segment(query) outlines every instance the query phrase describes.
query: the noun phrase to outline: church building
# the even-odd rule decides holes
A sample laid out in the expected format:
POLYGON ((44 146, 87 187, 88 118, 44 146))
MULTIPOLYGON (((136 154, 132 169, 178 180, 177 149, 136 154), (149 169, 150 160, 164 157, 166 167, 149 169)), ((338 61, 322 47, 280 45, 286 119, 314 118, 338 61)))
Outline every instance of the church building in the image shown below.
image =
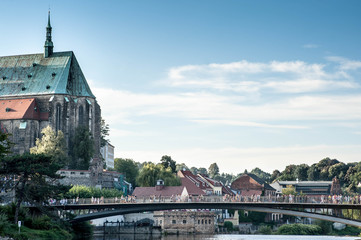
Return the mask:
POLYGON ((11 134, 10 140, 14 143, 12 152, 16 154, 21 154, 29 151, 29 149, 35 146, 36 139, 41 137, 41 133, 42 129, 49 125, 55 130, 61 130, 64 134, 68 149, 71 149, 73 139, 75 130, 78 126, 85 126, 89 128, 94 140, 94 152, 93 163, 98 161, 100 153, 100 133, 101 111, 95 97, 90 88, 75 56, 72 51, 60 52, 53 52, 54 46, 52 40, 52 28, 50 22, 50 12, 46 29, 46 39, 44 47, 44 53, 36 54, 0 57, 0 130, 11 134))

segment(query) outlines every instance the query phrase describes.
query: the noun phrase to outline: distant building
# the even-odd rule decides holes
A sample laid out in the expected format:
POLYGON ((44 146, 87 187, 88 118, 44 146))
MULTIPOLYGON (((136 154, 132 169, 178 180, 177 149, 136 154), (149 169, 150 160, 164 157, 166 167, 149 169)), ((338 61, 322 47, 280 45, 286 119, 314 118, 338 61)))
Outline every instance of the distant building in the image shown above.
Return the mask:
POLYGON ((107 142, 106 142, 105 146, 103 146, 100 150, 100 152, 104 160, 105 160, 106 166, 107 169, 111 168, 114 169, 114 146, 107 142))
POLYGON ((233 190, 242 196, 250 196, 254 195, 267 196, 274 196, 276 192, 276 189, 275 189, 263 180, 255 175, 250 173, 247 173, 243 174, 231 183, 231 189, 233 190))
POLYGON ((202 174, 200 174, 194 175, 191 171, 185 170, 180 170, 177 172, 177 176, 181 178, 182 184, 182 185, 195 187, 200 190, 202 190, 204 195, 216 195, 221 196, 226 194, 230 195, 234 195, 234 194, 229 187, 223 185, 223 183, 219 181, 212 179, 206 175, 202 174))
POLYGON ((175 201, 177 196, 184 200, 184 199, 189 197, 189 194, 187 190, 187 187, 183 186, 164 186, 164 181, 162 180, 158 180, 156 186, 154 187, 136 187, 134 190, 132 195, 136 197, 138 200, 143 198, 145 200, 156 197, 159 201, 161 198, 165 198, 169 199, 173 196, 175 201))
POLYGON ((337 179, 333 181, 276 181, 270 185, 273 187, 278 191, 276 192, 280 194, 282 193, 282 189, 289 187, 289 186, 294 187, 296 192, 298 193, 302 193, 306 195, 321 195, 340 194, 341 192, 339 181, 337 179), (332 192, 331 189, 335 189, 332 192))
POLYGON ((215 213, 208 211, 155 211, 154 216, 155 226, 161 226, 163 232, 171 233, 175 234, 179 233, 180 234, 194 233, 211 234, 215 233, 215 213))
POLYGON ((36 139, 41 137, 41 133, 42 129, 49 125, 56 131, 61 130, 64 134, 68 150, 74 146, 73 140, 75 129, 79 126, 83 126, 87 127, 93 136, 95 153, 94 152, 92 166, 100 164, 100 128, 101 110, 94 95, 91 90, 76 58, 72 51, 62 52, 53 52, 52 29, 50 22, 50 13, 46 30, 46 39, 44 49, 44 53, 0 57, 0 129, 11 134, 10 140, 14 143, 11 151, 15 154, 21 154, 29 151, 30 148, 35 146, 36 139))

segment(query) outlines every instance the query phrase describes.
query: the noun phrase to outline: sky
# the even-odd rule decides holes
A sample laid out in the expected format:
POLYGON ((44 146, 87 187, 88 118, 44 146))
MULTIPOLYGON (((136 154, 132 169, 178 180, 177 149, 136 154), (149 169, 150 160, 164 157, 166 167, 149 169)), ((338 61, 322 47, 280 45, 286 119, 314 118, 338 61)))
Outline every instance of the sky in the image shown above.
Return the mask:
POLYGON ((0 40, 0 56, 39 53, 43 52, 48 11, 50 6, 53 31, 54 51, 73 51, 102 110, 102 116, 110 127, 110 141, 115 147, 115 157, 158 163, 163 155, 169 155, 178 163, 184 163, 189 167, 207 167, 216 162, 222 172, 237 174, 258 167, 265 171, 282 170, 289 164, 313 164, 326 157, 335 158, 345 163, 361 161, 361 13, 361 1, 307 0, 302 1, 258 0, 195 0, 169 1, 164 0, 50 1, 1 0, 0 28, 2 32, 0 40))

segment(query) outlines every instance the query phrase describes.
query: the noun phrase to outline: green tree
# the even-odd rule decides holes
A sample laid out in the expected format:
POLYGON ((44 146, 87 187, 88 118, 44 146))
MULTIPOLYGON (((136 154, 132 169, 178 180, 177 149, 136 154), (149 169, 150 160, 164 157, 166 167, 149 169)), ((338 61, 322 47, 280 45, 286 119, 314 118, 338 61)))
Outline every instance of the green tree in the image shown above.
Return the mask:
POLYGON ((268 173, 261 170, 261 169, 257 167, 253 169, 250 173, 254 174, 255 175, 260 178, 266 182, 269 182, 270 180, 271 174, 268 173))
POLYGON ((295 189, 296 188, 291 185, 287 185, 285 189, 284 187, 282 190, 282 194, 285 195, 291 195, 289 194, 293 195, 297 195, 297 193, 295 189))
POLYGON ((80 126, 76 128, 72 147, 72 155, 73 159, 71 165, 70 163, 70 167, 73 169, 87 170, 89 167, 91 158, 93 157, 94 151, 94 144, 92 136, 87 126, 80 126))
POLYGON ((270 181, 271 183, 275 181, 276 179, 280 177, 281 174, 279 170, 278 171, 277 169, 273 171, 271 177, 270 176, 270 181))
POLYGON ((161 164, 147 163, 141 170, 136 180, 137 185, 143 187, 151 187, 155 186, 157 180, 162 179, 164 182, 166 186, 176 186, 181 184, 180 180, 172 171, 170 167, 166 168, 161 164))
POLYGON ((319 180, 320 172, 316 164, 313 164, 308 170, 307 172, 308 176, 308 180, 311 181, 315 181, 319 180))
POLYGON ((192 173, 192 174, 197 175, 199 171, 198 168, 194 167, 191 167, 190 170, 192 173))
POLYGON ((22 202, 25 201, 42 205, 42 203, 51 197, 54 197, 67 188, 56 184, 56 180, 62 178, 56 172, 64 166, 63 163, 61 163, 54 158, 43 154, 33 154, 25 153, 27 154, 5 157, 7 158, 0 159, 0 174, 9 175, 17 175, 17 180, 14 187, 16 200, 15 221, 17 224, 20 207, 22 202))
POLYGON ((184 170, 189 170, 189 169, 186 164, 182 163, 180 164, 176 164, 176 172, 178 172, 179 170, 183 170, 186 169, 184 170))
POLYGON ((279 180, 286 181, 290 181, 295 180, 295 173, 296 165, 291 164, 291 165, 286 166, 285 170, 283 172, 282 170, 281 176, 277 179, 279 180))
POLYGON ((202 168, 198 168, 198 173, 201 174, 207 175, 208 173, 207 169, 205 168, 200 167, 202 168))
POLYGON ((107 138, 109 135, 109 125, 105 123, 105 121, 102 117, 101 119, 101 140, 100 144, 101 142, 101 147, 103 147, 107 144, 105 143, 109 143, 111 141, 107 138))
POLYGON ((64 135, 61 130, 56 133, 50 126, 48 126, 41 131, 42 135, 43 135, 41 139, 37 138, 36 141, 36 146, 32 148, 30 148, 30 153, 35 154, 44 154, 49 156, 60 163, 64 163, 65 166, 68 162, 66 146, 64 135))
POLYGON ((298 179, 300 181, 306 181, 308 178, 308 172, 309 166, 306 164, 299 164, 301 165, 297 165, 295 170, 294 174, 297 180, 298 179))
POLYGON ((218 163, 213 163, 209 166, 208 171, 208 172, 211 178, 213 178, 217 176, 218 174, 219 176, 219 168, 217 164, 218 163))
POLYGON ((171 157, 171 156, 164 155, 163 157, 162 155, 161 161, 160 159, 162 166, 163 164, 164 168, 166 168, 170 167, 173 173, 176 173, 176 161, 174 161, 171 157))
POLYGON ((130 159, 116 158, 114 161, 114 167, 117 172, 124 174, 126 180, 132 184, 132 186, 135 186, 136 184, 136 179, 139 173, 139 170, 138 165, 134 160, 130 159))
POLYGON ((10 153, 10 149, 12 144, 9 139, 9 134, 8 134, 0 130, 0 159, 6 155, 6 154, 10 153))

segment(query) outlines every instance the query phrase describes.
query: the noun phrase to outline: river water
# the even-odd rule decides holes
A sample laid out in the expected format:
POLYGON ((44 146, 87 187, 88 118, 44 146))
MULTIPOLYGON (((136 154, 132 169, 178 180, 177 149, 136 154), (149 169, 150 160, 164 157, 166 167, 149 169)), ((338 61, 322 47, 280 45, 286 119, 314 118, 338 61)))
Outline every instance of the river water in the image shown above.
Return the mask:
POLYGON ((313 236, 277 235, 230 235, 232 234, 226 235, 183 235, 175 236, 177 235, 172 235, 157 237, 151 238, 153 237, 138 234, 134 235, 126 235, 123 234, 119 235, 107 236, 97 237, 93 239, 96 240, 154 240, 189 240, 187 239, 195 240, 361 240, 361 237, 350 237, 328 236, 313 236))

